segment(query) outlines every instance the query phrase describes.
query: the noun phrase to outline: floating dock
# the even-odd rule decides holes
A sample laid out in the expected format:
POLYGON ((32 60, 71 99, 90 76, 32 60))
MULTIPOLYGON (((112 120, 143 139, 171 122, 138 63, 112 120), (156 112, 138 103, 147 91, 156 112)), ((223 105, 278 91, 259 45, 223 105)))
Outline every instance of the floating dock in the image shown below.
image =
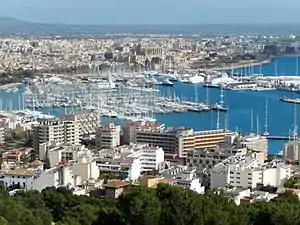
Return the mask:
POLYGON ((292 138, 288 136, 274 136, 270 135, 266 137, 268 140, 289 140, 292 138))

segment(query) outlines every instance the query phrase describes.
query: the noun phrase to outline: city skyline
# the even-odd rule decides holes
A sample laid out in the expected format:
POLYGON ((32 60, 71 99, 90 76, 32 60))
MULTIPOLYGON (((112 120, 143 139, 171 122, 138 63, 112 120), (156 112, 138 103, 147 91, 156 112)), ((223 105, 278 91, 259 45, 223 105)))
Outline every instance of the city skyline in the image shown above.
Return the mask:
POLYGON ((155 0, 151 1, 131 0, 122 1, 114 0, 102 2, 94 0, 88 0, 84 2, 79 0, 67 0, 63 1, 55 0, 50 1, 42 0, 33 0, 24 2, 20 0, 3 1, 0 11, 0 16, 11 17, 21 20, 32 22, 51 23, 95 25, 107 25, 122 24, 126 25, 133 24, 229 24, 296 24, 300 22, 300 17, 296 15, 298 6, 300 1, 290 0, 288 5, 283 2, 274 2, 270 0, 261 1, 257 0, 248 1, 242 0, 229 0, 220 2, 216 0, 205 2, 194 0, 178 1, 180 0, 167 0, 161 1, 155 0))

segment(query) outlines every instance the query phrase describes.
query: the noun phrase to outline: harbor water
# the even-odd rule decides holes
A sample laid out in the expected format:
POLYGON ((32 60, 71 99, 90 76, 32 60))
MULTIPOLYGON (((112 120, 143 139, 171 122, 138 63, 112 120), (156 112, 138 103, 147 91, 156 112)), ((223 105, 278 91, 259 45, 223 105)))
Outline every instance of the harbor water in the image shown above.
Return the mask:
MULTIPOLYGON (((284 96, 287 97, 300 97, 300 94, 283 91, 230 91, 224 90, 224 98, 225 104, 228 108, 228 115, 226 120, 224 112, 220 112, 219 128, 228 128, 234 131, 237 130, 243 133, 258 132, 262 134, 265 130, 265 119, 266 115, 265 111, 266 99, 268 102, 268 125, 267 129, 270 135, 274 135, 288 136, 294 125, 294 104, 280 102, 279 99, 284 96), (251 115, 253 110, 253 118, 251 115)), ((184 126, 194 128, 195 130, 212 129, 217 129, 217 112, 213 111, 199 113, 195 112, 160 114, 156 115, 157 122, 165 123, 168 127, 184 126)), ((187 100, 198 101, 205 101, 207 95, 210 103, 216 103, 220 101, 220 90, 213 88, 208 89, 208 96, 204 87, 200 83, 199 85, 176 82, 173 87, 159 87, 163 95, 170 97, 176 96, 187 100), (195 95, 197 92, 197 98, 195 95)), ((281 76, 298 75, 298 57, 281 57, 267 64, 250 68, 238 69, 234 71, 243 74, 256 73, 260 73, 271 76, 276 74, 281 76)), ((21 97, 24 87, 22 87, 16 92, 7 92, 0 89, 1 107, 4 110, 18 109, 22 107, 21 97)), ((269 154, 275 154, 281 151, 285 141, 269 141, 269 154)), ((64 112, 65 108, 41 109, 42 112, 57 116, 64 112)), ((117 119, 109 119, 105 118, 104 122, 112 121, 120 123, 121 121, 117 119)), ((300 108, 297 112, 297 118, 300 114, 300 108)))

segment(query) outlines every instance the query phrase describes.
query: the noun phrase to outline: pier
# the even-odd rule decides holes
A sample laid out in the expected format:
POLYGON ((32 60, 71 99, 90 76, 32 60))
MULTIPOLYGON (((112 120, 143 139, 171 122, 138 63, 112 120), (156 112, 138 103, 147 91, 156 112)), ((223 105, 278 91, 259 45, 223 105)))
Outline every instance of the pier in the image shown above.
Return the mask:
POLYGON ((266 137, 268 140, 289 140, 292 138, 288 136, 276 136, 270 135, 266 137))

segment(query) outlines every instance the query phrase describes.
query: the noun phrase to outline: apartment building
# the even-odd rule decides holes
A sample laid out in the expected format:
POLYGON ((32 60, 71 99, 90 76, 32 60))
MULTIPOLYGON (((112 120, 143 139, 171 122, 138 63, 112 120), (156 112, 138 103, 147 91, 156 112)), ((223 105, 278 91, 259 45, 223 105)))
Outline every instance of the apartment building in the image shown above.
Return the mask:
POLYGON ((96 132, 96 136, 95 141, 97 147, 101 149, 109 148, 113 148, 119 146, 120 144, 121 131, 121 127, 113 124, 108 124, 98 128, 96 132))
POLYGON ((4 128, 2 127, 0 127, 0 144, 6 143, 5 142, 5 136, 6 132, 4 128))
POLYGON ((187 153, 194 150, 201 150, 215 148, 223 141, 225 136, 232 133, 226 130, 211 130, 199 131, 195 131, 192 129, 185 129, 177 133, 178 147, 178 153, 179 157, 186 157, 187 153))
POLYGON ((152 146, 158 146, 163 148, 165 153, 166 158, 170 160, 179 157, 181 158, 186 157, 187 152, 194 151, 192 150, 198 149, 203 150, 201 149, 213 148, 217 147, 220 142, 223 141, 224 136, 228 135, 230 132, 223 130, 193 131, 195 130, 183 127, 175 128, 166 128, 164 124, 162 124, 155 122, 142 121, 140 122, 129 122, 124 125, 123 132, 123 139, 125 144, 134 143, 146 143, 152 146))
POLYGON ((238 155, 242 156, 246 156, 247 152, 247 148, 238 148, 234 146, 232 147, 218 147, 214 149, 196 150, 193 151, 188 153, 186 159, 186 163, 189 167, 204 168, 212 169, 214 166, 226 159, 232 156, 238 155))
POLYGON ((25 169, 24 168, 6 169, 2 170, 0 180, 4 182, 5 187, 14 187, 15 189, 36 190, 40 191, 47 187, 71 186, 73 187, 84 184, 84 183, 89 181, 93 182, 99 178, 99 170, 97 166, 95 161, 93 161, 91 155, 86 154, 81 156, 75 161, 63 162, 49 169, 45 170, 42 169, 42 162, 36 161, 30 164, 29 163, 29 168, 25 169))
POLYGON ((67 144, 71 144, 75 145, 80 143, 79 127, 79 123, 75 121, 65 121, 54 119, 39 119, 38 124, 33 126, 32 134, 33 142, 34 149, 37 151, 39 150, 39 145, 43 143, 50 142, 54 142, 60 145, 67 143, 67 144))
POLYGON ((217 165, 212 169, 211 176, 211 188, 221 188, 229 186, 240 187, 244 187, 255 188, 259 184, 268 185, 278 187, 282 185, 285 179, 289 178, 292 172, 290 163, 286 165, 284 161, 274 160, 265 163, 254 158, 246 156, 232 156, 217 165))
POLYGON ((6 133, 16 128, 17 124, 19 124, 21 122, 19 118, 17 116, 11 115, 0 115, 0 128, 3 129, 3 132, 6 133))
POLYGON ((49 146, 41 145, 39 151, 39 155, 41 160, 44 160, 46 156, 48 157, 50 164, 51 168, 57 165, 58 163, 63 162, 67 162, 71 161, 76 160, 83 155, 89 154, 90 155, 92 154, 91 150, 87 149, 84 145, 64 145, 58 146, 52 145, 54 146, 49 146))
POLYGON ((79 123, 79 127, 80 133, 79 132, 80 138, 81 138, 95 134, 100 122, 100 116, 98 111, 92 111, 88 110, 86 111, 82 111, 74 112, 62 115, 61 118, 61 120, 66 121, 72 121, 77 122, 79 123))
POLYGON ((266 141, 267 141, 265 137, 261 137, 257 135, 245 136, 241 136, 236 133, 232 133, 225 136, 222 142, 220 142, 219 146, 215 148, 208 148, 204 150, 194 150, 188 153, 186 159, 186 165, 189 165, 190 167, 205 168, 212 169, 216 165, 226 159, 232 156, 244 156, 248 155, 263 161, 267 158, 267 145, 266 141))
POLYGON ((3 162, 12 162, 16 163, 20 162, 22 156, 24 156, 30 158, 33 151, 33 149, 31 148, 21 148, 17 149, 13 149, 3 152, 1 157, 3 162))
POLYGON ((132 145, 126 145, 122 146, 112 149, 106 149, 99 152, 95 159, 99 168, 100 172, 112 172, 126 177, 130 180, 137 180, 143 172, 148 171, 158 170, 162 170, 164 166, 164 150, 160 147, 151 147, 145 144, 136 144, 132 145))
POLYGON ((299 162, 300 160, 300 140, 297 140, 290 142, 284 145, 283 152, 283 156, 285 160, 293 162, 299 162))
POLYGON ((166 156, 171 155, 175 155, 175 148, 176 150, 175 141, 175 134, 173 129, 167 129, 164 124, 156 123, 158 122, 142 121, 136 122, 129 122, 124 125, 123 130, 123 140, 124 144, 139 143, 146 143, 152 146, 157 146, 162 147, 164 151, 166 156))
POLYGON ((249 150, 256 153, 262 153, 266 156, 264 157, 267 158, 268 142, 267 138, 264 136, 253 134, 249 134, 251 135, 241 136, 237 136, 239 144, 246 147, 249 150))

